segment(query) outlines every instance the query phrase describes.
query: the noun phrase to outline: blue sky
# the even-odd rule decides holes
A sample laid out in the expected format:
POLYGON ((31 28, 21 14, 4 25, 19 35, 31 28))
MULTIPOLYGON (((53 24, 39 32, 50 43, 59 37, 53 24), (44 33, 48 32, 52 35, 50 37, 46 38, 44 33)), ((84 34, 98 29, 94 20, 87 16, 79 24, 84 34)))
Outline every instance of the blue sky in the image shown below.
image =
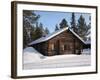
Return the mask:
MULTIPOLYGON (((51 33, 52 32, 55 30, 55 26, 57 23, 59 27, 59 24, 62 20, 64 18, 67 20, 69 27, 70 25, 72 13, 70 12, 61 12, 47 11, 33 11, 38 15, 40 15, 39 22, 40 23, 41 22, 43 24, 44 28, 47 27, 51 33)), ((91 16, 91 14, 87 13, 75 13, 76 24, 78 19, 79 19, 80 15, 83 15, 84 19, 85 17, 86 24, 89 24, 89 16, 91 16)))

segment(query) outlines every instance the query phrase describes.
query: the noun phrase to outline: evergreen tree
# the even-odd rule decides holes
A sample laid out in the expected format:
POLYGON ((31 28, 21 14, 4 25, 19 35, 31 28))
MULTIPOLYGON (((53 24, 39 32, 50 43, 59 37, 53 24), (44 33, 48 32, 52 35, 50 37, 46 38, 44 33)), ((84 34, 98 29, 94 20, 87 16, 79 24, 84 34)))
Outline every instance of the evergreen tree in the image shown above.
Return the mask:
POLYGON ((87 41, 88 39, 90 42, 91 38, 91 35, 90 37, 91 31, 91 16, 89 16, 89 23, 87 27, 88 27, 87 37, 87 41))
POLYGON ((77 28, 76 24, 75 15, 76 14, 72 13, 71 22, 71 29, 75 32, 77 33, 77 28))
POLYGON ((23 10, 23 16, 24 20, 27 20, 30 24, 37 23, 35 22, 39 19, 40 15, 35 14, 34 11, 30 10, 23 10))
POLYGON ((38 24, 38 22, 35 30, 35 34, 34 39, 35 37, 34 41, 35 40, 39 38, 42 37, 42 32, 38 24))
POLYGON ((64 18, 59 25, 60 25, 60 28, 63 28, 68 27, 68 23, 65 18, 64 18))
POLYGON ((47 27, 45 29, 45 33, 46 35, 50 33, 47 27))
POLYGON ((41 32, 42 37, 44 35, 44 31, 43 24, 41 22, 39 25, 41 32))
POLYGON ((85 40, 86 40, 86 37, 89 29, 87 25, 86 26, 85 18, 81 15, 79 19, 78 20, 78 24, 77 25, 78 29, 77 34, 82 38, 85 40))
POLYGON ((28 38, 27 34, 26 29, 23 29, 23 34, 24 32, 23 37, 23 48, 25 48, 27 44, 28 40, 28 38))
POLYGON ((59 30, 58 25, 56 23, 55 30, 55 31, 59 30))
POLYGON ((32 27, 30 35, 31 35, 31 40, 32 42, 35 38, 35 33, 36 27, 32 27))
POLYGON ((31 31, 34 29, 33 23, 34 25, 38 20, 40 16, 35 14, 34 11, 28 10, 23 10, 23 48, 25 48, 29 42, 30 42, 34 39, 33 38, 31 35, 35 32, 31 31))

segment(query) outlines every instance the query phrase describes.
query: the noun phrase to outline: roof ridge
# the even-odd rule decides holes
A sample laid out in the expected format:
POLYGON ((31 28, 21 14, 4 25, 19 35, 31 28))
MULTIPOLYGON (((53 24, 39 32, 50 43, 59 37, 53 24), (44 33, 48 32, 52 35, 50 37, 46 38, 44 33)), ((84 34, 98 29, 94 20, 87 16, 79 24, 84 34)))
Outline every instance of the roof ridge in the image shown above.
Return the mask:
POLYGON ((68 29, 77 37, 85 44, 84 40, 76 33, 71 29, 68 29))
POLYGON ((68 29, 68 27, 65 27, 65 28, 58 30, 52 33, 47 35, 44 37, 42 37, 34 41, 33 41, 27 45, 30 45, 42 42, 46 41, 50 39, 59 34, 68 29), (54 34, 55 34, 55 35, 54 36, 54 34))
POLYGON ((65 27, 65 28, 58 30, 52 33, 47 35, 44 37, 42 37, 34 41, 33 41, 27 45, 31 45, 35 44, 46 41, 50 39, 63 32, 64 31, 69 29, 71 32, 73 34, 85 44, 84 40, 77 34, 71 29, 69 27, 65 27))

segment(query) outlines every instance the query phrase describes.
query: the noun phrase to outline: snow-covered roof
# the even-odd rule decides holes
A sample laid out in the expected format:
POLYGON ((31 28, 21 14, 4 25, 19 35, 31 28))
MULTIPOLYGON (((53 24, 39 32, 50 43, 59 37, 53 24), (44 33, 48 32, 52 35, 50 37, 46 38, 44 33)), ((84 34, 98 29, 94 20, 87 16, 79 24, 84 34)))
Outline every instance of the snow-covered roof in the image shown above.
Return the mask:
POLYGON ((46 37, 42 37, 34 41, 33 41, 27 45, 31 45, 39 43, 44 42, 50 39, 63 32, 67 30, 70 30, 72 33, 73 34, 85 44, 84 40, 80 37, 72 30, 67 27, 62 29, 61 29, 54 32, 45 36, 46 37))
POLYGON ((73 30, 69 29, 73 34, 85 44, 85 42, 80 36, 76 34, 73 30))

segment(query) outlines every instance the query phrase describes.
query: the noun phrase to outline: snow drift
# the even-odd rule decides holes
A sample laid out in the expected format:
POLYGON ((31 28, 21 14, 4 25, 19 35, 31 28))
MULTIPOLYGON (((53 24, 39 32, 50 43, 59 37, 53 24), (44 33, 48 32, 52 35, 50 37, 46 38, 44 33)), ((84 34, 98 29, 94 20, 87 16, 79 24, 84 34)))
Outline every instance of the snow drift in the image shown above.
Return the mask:
POLYGON ((45 57, 33 48, 32 47, 28 47, 23 50, 24 56, 23 54, 24 60, 24 64, 29 63, 40 62, 42 58, 43 58, 45 57))

